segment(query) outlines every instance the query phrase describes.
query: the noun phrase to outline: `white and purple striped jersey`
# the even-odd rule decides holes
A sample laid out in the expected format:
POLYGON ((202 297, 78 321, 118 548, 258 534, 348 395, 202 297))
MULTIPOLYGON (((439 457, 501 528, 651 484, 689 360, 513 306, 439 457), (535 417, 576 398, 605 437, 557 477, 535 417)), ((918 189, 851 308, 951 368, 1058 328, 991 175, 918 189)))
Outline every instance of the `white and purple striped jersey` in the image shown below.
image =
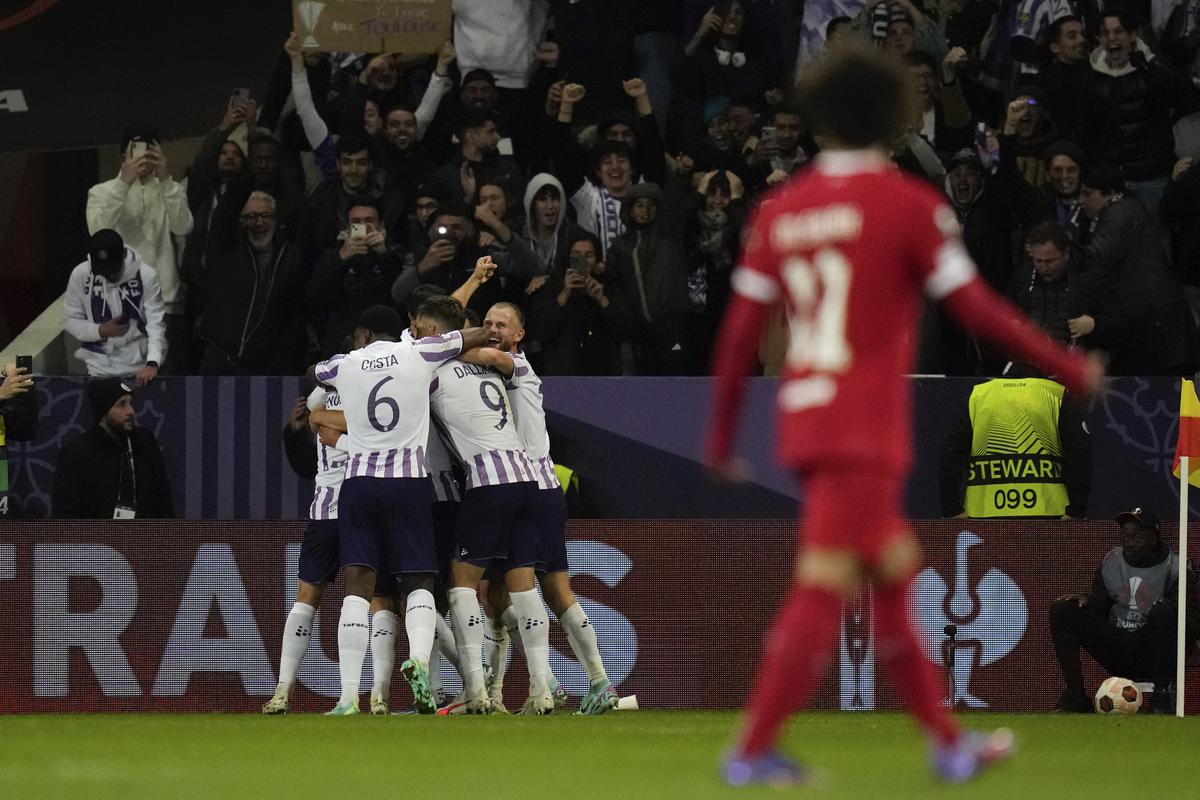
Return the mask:
MULTIPOLYGON (((339 448, 329 447, 317 441, 317 468, 313 498, 309 511, 309 518, 313 520, 334 520, 338 518, 338 501, 348 459, 349 439, 345 434, 338 439, 339 448)), ((340 398, 337 392, 330 392, 324 396, 324 407, 328 410, 341 410, 340 398)))
POLYGON ((429 475, 433 485, 434 497, 434 502, 461 502, 461 494, 458 483, 454 479, 452 470, 453 462, 449 450, 436 429, 436 425, 431 425, 426 453, 429 475))
POLYGON ((511 352, 514 364, 514 374, 505 381, 519 437, 535 472, 536 479, 540 489, 561 489, 550 454, 550 443, 545 418, 540 378, 535 373, 524 354, 511 352))
POLYGON ((430 337, 410 343, 378 341, 344 355, 337 355, 317 365, 315 376, 318 381, 335 387, 339 393, 347 425, 350 447, 345 477, 422 478, 427 476, 426 451, 429 434, 429 402, 430 382, 439 366, 461 353, 462 334, 454 331, 440 336, 430 337))
POLYGON ((467 364, 454 359, 439 367, 429 392, 436 423, 466 468, 468 492, 471 488, 536 481, 535 474, 521 443, 501 376, 492 368, 467 364))
MULTIPOLYGON (((453 463, 450 453, 435 427, 431 424, 426 450, 426 462, 434 493, 434 502, 461 502, 461 491, 452 471, 453 463)), ((406 327, 401 336, 401 342, 411 342, 416 341, 411 329, 406 327)))

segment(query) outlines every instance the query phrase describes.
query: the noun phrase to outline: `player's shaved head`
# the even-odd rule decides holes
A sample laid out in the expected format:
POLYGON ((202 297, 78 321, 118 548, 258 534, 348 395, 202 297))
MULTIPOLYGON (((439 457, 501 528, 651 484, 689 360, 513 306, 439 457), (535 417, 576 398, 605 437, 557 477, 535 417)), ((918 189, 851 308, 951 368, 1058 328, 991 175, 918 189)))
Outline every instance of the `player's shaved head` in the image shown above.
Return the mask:
POLYGON ((522 310, 516 305, 510 302, 504 301, 495 303, 488 312, 489 317, 493 311, 502 310, 512 314, 519 326, 523 328, 526 323, 526 319, 522 310))
MULTIPOLYGON (((417 309, 415 317, 418 321, 437 324, 437 333, 443 333, 462 329, 466 321, 465 309, 455 298, 443 295, 436 295, 426 299, 417 309)), ((430 335, 427 326, 422 326, 424 335, 430 335)))
POLYGON ((798 98, 802 113, 814 132, 844 148, 860 148, 885 145, 893 134, 914 117, 915 101, 910 83, 894 61, 874 48, 859 45, 841 47, 807 68, 798 88, 798 98))
POLYGON ((508 352, 517 352, 517 344, 525 338, 525 318, 523 312, 514 304, 507 302, 498 302, 489 309, 483 321, 483 326, 489 333, 489 344, 493 347, 508 352))

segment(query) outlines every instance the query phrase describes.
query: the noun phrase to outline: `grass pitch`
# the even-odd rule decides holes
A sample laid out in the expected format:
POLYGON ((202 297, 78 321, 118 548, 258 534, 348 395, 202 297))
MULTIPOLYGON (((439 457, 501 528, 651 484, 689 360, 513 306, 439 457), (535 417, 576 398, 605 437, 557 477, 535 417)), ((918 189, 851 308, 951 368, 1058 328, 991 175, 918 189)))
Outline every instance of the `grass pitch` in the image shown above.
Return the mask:
POLYGON ((747 798, 791 796, 831 798, 1074 798, 1128 800, 1132 797, 1200 798, 1200 777, 1195 770, 1200 744, 1200 718, 1153 717, 1107 718, 1091 715, 961 715, 968 726, 979 728, 1007 725, 1015 729, 1022 752, 973 783, 956 787, 937 784, 926 767, 923 740, 909 720, 897 713, 813 713, 794 718, 784 748, 829 772, 826 788, 785 793, 768 789, 729 789, 718 783, 715 765, 738 715, 730 712, 641 712, 592 717, 502 718, 327 718, 310 714, 275 717, 224 714, 0 715, 0 798, 282 798, 439 797, 597 799, 747 798))

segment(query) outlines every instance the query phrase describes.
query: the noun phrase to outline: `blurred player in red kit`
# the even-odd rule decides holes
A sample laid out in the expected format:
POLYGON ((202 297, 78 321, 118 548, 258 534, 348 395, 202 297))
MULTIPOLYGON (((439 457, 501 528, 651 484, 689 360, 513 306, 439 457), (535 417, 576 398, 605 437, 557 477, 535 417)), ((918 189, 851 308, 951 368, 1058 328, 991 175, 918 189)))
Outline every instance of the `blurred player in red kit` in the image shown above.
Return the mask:
POLYGON ((961 731, 949 710, 941 705, 941 681, 921 650, 906 611, 907 588, 920 565, 920 550, 902 515, 901 495, 911 458, 911 403, 906 375, 913 361, 922 294, 942 304, 963 327, 1084 394, 1097 391, 1104 371, 1099 363, 1065 351, 1022 319, 1020 313, 986 287, 962 245, 954 213, 934 189, 897 171, 888 160, 887 141, 913 117, 907 78, 880 53, 852 47, 810 66, 799 87, 802 106, 822 149, 815 165, 769 195, 752 223, 733 283, 735 294, 723 324, 714 361, 715 394, 707 460, 721 474, 738 477, 731 451, 743 381, 755 358, 762 323, 781 296, 786 304, 791 333, 786 370, 778 398, 778 456, 805 484, 804 540, 799 543, 794 583, 766 637, 759 673, 748 701, 746 723, 721 769, 729 784, 803 784, 811 775, 774 749, 783 721, 808 703, 835 646, 842 602, 864 577, 873 583, 879 661, 901 690, 903 701, 930 737, 933 768, 942 779, 959 783, 1013 750, 1012 734, 1004 729, 987 735, 961 731))

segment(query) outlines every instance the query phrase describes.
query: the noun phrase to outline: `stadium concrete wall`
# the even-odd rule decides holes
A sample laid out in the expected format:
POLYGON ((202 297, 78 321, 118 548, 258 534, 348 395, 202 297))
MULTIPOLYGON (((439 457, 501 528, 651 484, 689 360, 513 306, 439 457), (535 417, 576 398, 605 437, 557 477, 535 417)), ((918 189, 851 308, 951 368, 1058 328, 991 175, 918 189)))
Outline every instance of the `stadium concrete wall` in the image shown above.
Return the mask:
MULTIPOLYGON (((709 414, 709 380, 701 378, 547 378, 543 387, 554 459, 574 468, 581 478, 580 492, 570 498, 572 517, 646 519, 793 518, 801 494, 791 476, 774 464, 773 443, 775 379, 750 379, 737 450, 752 465, 752 482, 735 490, 712 486, 700 462, 709 414)), ((270 519, 306 517, 312 488, 291 472, 281 451, 280 430, 303 387, 300 378, 238 378, 166 377, 137 393, 138 422, 155 432, 165 453, 179 516, 194 519, 270 519)), ((1176 379, 1112 379, 1086 415, 1093 438, 1093 477, 1089 517, 1106 519, 1134 505, 1155 509, 1164 517, 1177 507, 1177 484, 1170 474, 1176 436, 1179 387, 1176 379)), ((11 492, 5 500, 10 517, 49 517, 55 460, 64 440, 90 424, 82 379, 42 378, 36 391, 42 419, 36 441, 9 444, 11 492)), ((912 518, 938 517, 937 465, 941 448, 955 415, 964 414, 973 379, 914 379, 914 467, 907 491, 907 511, 912 518)), ((1200 514, 1200 493, 1196 493, 1192 512, 1200 514)))
MULTIPOLYGON (((0 662, 0 712, 150 711, 255 711, 274 691, 281 630, 295 590, 295 565, 303 528, 297 522, 27 522, 7 522, 0 530, 0 605, 4 610, 6 644, 0 662)), ((622 695, 636 694, 643 708, 734 708, 744 701, 764 632, 789 580, 794 550, 794 525, 783 521, 572 521, 568 539, 574 586, 595 627, 609 673, 622 695)), ((944 666, 944 625, 958 625, 955 704, 965 708, 1036 712, 1052 707, 1061 687, 1050 641, 1048 606, 1061 593, 1086 591, 1099 560, 1117 541, 1114 523, 994 523, 965 526, 952 520, 914 523, 929 562, 914 586, 911 603, 930 661, 944 666)), ((861 598, 846 607, 836 658, 816 696, 817 707, 862 710, 896 707, 896 693, 877 671, 871 614, 861 598)), ((336 623, 342 589, 335 584, 324 599, 293 703, 294 711, 326 711, 338 694, 336 623)), ((554 625, 551 663, 571 696, 585 692, 587 678, 554 625)), ((524 666, 510 666, 507 699, 511 707, 523 701, 524 666)), ((408 705, 407 687, 393 680, 393 707, 408 705)), ((1103 677, 1085 658, 1092 687, 1103 677)), ((1190 698, 1198 695, 1200 676, 1192 670, 1190 698)))

